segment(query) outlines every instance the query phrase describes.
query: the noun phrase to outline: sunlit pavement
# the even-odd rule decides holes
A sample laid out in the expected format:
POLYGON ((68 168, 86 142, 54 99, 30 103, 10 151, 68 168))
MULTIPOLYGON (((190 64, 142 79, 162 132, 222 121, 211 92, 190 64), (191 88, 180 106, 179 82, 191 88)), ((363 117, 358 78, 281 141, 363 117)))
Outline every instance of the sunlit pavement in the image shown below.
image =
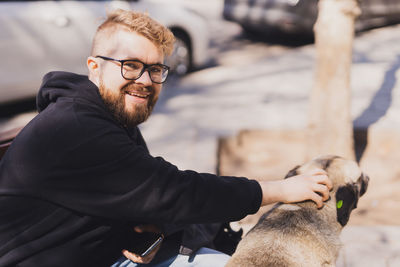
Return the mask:
POLYGON ((400 226, 349 226, 344 229, 341 236, 344 246, 341 251, 340 256, 337 262, 337 267, 396 267, 400 266, 400 226))
MULTIPOLYGON (((212 172, 216 170, 216 144, 219 137, 235 135, 241 129, 292 129, 305 128, 307 123, 308 99, 313 80, 315 46, 309 45, 292 49, 271 51, 258 44, 250 44, 237 49, 232 48, 218 57, 220 65, 195 72, 178 81, 172 81, 166 85, 152 117, 141 127, 153 154, 164 156, 181 168, 212 172)), ((368 32, 356 38, 354 46, 354 57, 352 71, 352 113, 357 127, 365 127, 369 126, 391 128, 400 126, 399 106, 400 86, 399 80, 400 54, 400 25, 368 32)))

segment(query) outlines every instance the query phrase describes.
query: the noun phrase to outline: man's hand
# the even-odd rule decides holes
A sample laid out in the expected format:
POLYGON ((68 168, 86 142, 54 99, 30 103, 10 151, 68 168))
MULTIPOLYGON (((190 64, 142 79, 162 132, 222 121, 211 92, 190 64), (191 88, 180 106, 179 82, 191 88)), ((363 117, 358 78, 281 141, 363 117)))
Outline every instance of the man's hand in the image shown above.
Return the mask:
MULTIPOLYGON (((126 249, 122 250, 122 254, 128 259, 136 263, 145 264, 147 264, 151 262, 160 248, 161 246, 161 241, 154 250, 153 250, 147 255, 143 257, 127 250, 126 249)), ((160 230, 154 225, 143 225, 139 226, 136 226, 133 230, 139 233, 148 232, 160 233, 160 230)))
POLYGON ((263 193, 262 206, 276 202, 290 203, 299 202, 306 200, 311 200, 315 202, 320 209, 323 205, 323 201, 329 200, 329 192, 332 188, 332 183, 327 176, 325 171, 321 169, 316 169, 309 172, 282 180, 272 181, 264 181, 260 182, 263 193))

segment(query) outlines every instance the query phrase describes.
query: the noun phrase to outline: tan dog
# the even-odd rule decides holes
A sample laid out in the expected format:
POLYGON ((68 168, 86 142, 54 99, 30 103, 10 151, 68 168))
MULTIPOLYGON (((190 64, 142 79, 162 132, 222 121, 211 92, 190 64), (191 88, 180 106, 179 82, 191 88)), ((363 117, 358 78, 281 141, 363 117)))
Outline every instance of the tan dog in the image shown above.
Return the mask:
POLYGON ((231 259, 226 266, 233 267, 263 266, 268 267, 311 267, 334 266, 341 246, 339 236, 342 229, 348 221, 351 211, 356 208, 359 197, 363 195, 367 189, 369 178, 362 173, 356 162, 335 156, 324 156, 311 161, 290 171, 286 177, 294 176, 315 168, 320 168, 326 171, 333 184, 333 188, 330 193, 330 198, 321 209, 317 209, 316 203, 309 201, 293 204, 285 204, 279 203, 261 217, 258 222, 241 241, 231 259))

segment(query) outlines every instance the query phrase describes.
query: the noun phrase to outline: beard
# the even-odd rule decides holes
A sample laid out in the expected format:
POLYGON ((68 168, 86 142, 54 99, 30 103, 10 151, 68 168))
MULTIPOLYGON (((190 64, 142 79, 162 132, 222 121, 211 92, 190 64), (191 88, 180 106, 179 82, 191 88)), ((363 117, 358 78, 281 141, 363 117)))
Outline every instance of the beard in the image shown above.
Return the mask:
POLYGON ((132 89, 138 92, 144 91, 148 91, 142 86, 135 84, 130 83, 123 87, 121 89, 119 92, 114 92, 113 90, 106 88, 101 79, 99 86, 99 91, 102 98, 107 108, 118 122, 123 126, 129 128, 134 127, 143 122, 147 120, 151 113, 158 99, 158 97, 154 94, 154 90, 151 90, 151 93, 148 97, 147 102, 142 104, 136 103, 132 109, 128 110, 126 106, 125 99, 126 91, 132 89))

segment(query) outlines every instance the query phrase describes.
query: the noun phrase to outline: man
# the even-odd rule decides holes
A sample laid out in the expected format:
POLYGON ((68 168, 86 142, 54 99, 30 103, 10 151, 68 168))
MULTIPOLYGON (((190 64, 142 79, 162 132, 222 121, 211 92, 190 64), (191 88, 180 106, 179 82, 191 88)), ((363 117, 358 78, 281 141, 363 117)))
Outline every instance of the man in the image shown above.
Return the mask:
POLYGON ((215 236, 201 233, 214 223, 238 220, 258 210, 260 206, 279 201, 290 202, 312 199, 321 207, 328 196, 331 185, 324 171, 320 170, 290 179, 268 182, 259 182, 245 178, 223 177, 191 171, 183 171, 161 158, 151 157, 137 125, 146 120, 156 102, 168 74, 168 67, 163 65, 164 57, 171 52, 174 38, 170 31, 144 14, 119 10, 109 15, 107 20, 100 26, 94 38, 91 56, 87 60, 89 77, 65 72, 52 72, 45 76, 37 98, 38 114, 18 135, 0 163, 0 266, 139 266, 133 262, 142 263, 151 262, 152 266, 223 266, 229 257, 207 247, 215 236), (166 240, 148 255, 142 257, 129 249, 139 242, 137 232, 163 232, 166 240))

